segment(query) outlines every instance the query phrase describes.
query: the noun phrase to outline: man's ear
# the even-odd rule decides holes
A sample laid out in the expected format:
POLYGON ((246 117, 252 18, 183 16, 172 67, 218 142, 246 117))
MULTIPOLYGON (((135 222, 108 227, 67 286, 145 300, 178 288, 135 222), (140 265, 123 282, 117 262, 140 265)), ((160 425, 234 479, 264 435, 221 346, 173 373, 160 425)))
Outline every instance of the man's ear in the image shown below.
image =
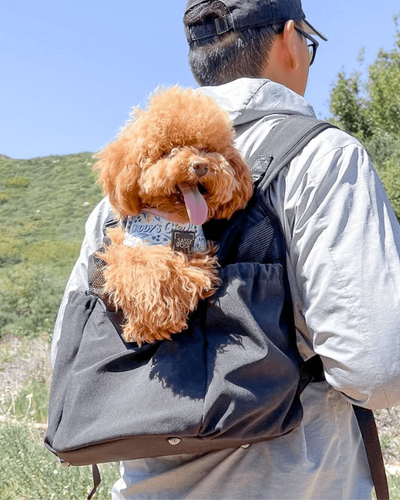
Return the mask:
POLYGON ((300 44, 299 41, 299 37, 295 29, 295 24, 293 20, 289 20, 285 25, 282 35, 282 42, 286 60, 288 67, 293 70, 297 70, 300 64, 299 53, 300 44))

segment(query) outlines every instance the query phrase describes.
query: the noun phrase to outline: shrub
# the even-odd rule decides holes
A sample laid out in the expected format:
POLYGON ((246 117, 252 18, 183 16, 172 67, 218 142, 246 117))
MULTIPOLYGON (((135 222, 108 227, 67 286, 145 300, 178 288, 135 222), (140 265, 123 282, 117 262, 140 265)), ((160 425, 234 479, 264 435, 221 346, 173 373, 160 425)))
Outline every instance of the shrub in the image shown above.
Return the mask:
POLYGON ((15 188, 26 188, 30 185, 30 181, 28 177, 15 177, 4 180, 3 183, 6 187, 15 188))
MULTIPOLYGON (((400 130, 400 29, 398 28, 395 36, 395 41, 393 49, 389 51, 380 50, 374 63, 369 66, 366 79, 358 69, 348 76, 343 71, 339 73, 330 95, 330 108, 332 115, 332 122, 357 137, 365 146, 381 178, 397 217, 400 221, 400 140, 399 136, 400 130)), ((395 16, 395 23, 398 27, 398 20, 395 16)), ((363 62, 362 54, 359 62, 363 62)))
POLYGON ((38 265, 34 267, 27 266, 22 263, 9 268, 0 268, 0 335, 14 334, 32 337, 42 334, 48 338, 53 329, 56 316, 65 285, 65 278, 60 276, 60 270, 64 275, 64 270, 51 266, 38 265))

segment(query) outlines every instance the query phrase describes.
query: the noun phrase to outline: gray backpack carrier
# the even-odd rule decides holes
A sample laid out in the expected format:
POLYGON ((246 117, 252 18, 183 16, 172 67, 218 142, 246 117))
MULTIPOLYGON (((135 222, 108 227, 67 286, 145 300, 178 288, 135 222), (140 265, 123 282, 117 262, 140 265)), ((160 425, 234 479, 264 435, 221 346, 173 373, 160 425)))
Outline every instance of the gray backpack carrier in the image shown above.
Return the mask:
MULTIPOLYGON (((270 184, 311 139, 331 125, 317 120, 291 115, 274 128, 262 146, 249 161, 255 186, 254 194, 247 207, 236 213, 230 221, 210 221, 203 228, 207 238, 217 243, 222 284, 215 295, 201 303, 190 319, 188 330, 173 336, 171 340, 142 345, 123 342, 118 314, 108 310, 97 295, 93 277, 98 277, 99 269, 91 261, 87 292, 75 291, 70 294, 65 312, 50 394, 49 421, 45 442, 47 448, 59 457, 63 465, 93 465, 95 486, 88 499, 92 498, 99 483, 98 463, 179 454, 198 453, 227 448, 244 447, 290 433, 302 420, 300 393, 311 380, 323 380, 322 364, 318 356, 304 364, 297 350, 292 306, 286 272, 286 247, 280 223, 269 202, 268 191, 270 184)), ((363 433, 374 442, 371 453, 378 465, 374 467, 379 500, 388 499, 386 480, 376 430, 363 433)), ((373 413, 360 409, 361 419, 374 430, 373 413)), ((108 219, 105 229, 114 222, 108 219)))

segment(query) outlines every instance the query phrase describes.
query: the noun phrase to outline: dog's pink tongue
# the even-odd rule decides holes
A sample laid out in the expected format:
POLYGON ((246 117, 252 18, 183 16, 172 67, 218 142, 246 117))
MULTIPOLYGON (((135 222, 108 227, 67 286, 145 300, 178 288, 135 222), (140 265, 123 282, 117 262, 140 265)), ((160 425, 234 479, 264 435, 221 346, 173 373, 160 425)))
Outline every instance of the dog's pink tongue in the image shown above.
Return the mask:
POLYGON ((197 186, 192 186, 185 184, 178 186, 183 195, 188 215, 191 222, 196 225, 202 225, 206 221, 208 213, 208 208, 203 196, 200 192, 197 186))

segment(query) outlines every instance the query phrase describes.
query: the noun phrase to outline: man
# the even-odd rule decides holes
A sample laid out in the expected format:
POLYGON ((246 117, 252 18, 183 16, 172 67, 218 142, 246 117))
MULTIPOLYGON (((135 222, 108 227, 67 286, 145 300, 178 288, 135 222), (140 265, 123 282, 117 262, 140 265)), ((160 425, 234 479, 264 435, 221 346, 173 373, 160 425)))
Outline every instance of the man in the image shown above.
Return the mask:
MULTIPOLYGON (((398 224, 365 151, 355 139, 335 129, 329 129, 312 141, 273 184, 270 194, 271 201, 281 221, 287 243, 288 263, 300 352, 306 360, 318 353, 322 358, 327 382, 310 384, 303 393, 304 419, 300 427, 287 436, 243 449, 218 451, 201 456, 175 456, 122 463, 123 478, 114 486, 113 499, 293 499, 368 499, 371 494, 371 477, 359 431, 350 402, 374 409, 395 405, 400 402, 400 235, 398 224)), ((314 60, 318 44, 313 37, 326 38, 309 24, 304 15, 300 0, 231 0, 219 1, 188 0, 184 21, 190 49, 189 60, 193 74, 203 90, 229 111, 238 131, 237 144, 247 158, 251 156, 272 128, 289 113, 314 116, 313 110, 303 98, 310 66, 314 60)))
MULTIPOLYGON (((200 455, 181 455, 123 462, 121 466, 122 477, 113 487, 112 500, 167 499, 365 500, 371 496, 372 482, 364 448, 351 403, 373 409, 398 405, 400 401, 400 229, 381 184, 364 149, 355 139, 336 129, 328 129, 310 142, 273 183, 269 193, 270 200, 281 222, 287 245, 287 262, 300 352, 305 360, 319 354, 323 362, 326 381, 310 384, 302 394, 304 417, 300 426, 286 436, 244 448, 224 450, 200 455)), ((307 22, 299 0, 188 0, 184 21, 190 48, 189 60, 194 76, 205 92, 229 112, 238 132, 237 145, 248 159, 276 124, 290 114, 314 116, 314 112, 303 98, 310 66, 314 60, 318 44, 314 37, 327 39, 307 22)), ((67 291, 80 286, 86 279, 86 260, 102 243, 101 229, 109 208, 104 201, 89 219, 82 252, 67 291)), ((57 326, 55 335, 53 357, 57 346, 57 326)))

